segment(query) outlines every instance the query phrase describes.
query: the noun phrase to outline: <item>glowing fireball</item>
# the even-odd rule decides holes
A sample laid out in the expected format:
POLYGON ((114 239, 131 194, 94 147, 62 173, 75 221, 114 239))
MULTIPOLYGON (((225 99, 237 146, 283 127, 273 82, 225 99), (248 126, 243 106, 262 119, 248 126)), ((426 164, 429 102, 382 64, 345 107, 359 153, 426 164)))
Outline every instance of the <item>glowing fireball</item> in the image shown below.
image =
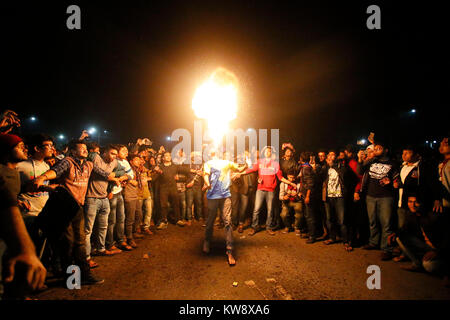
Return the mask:
POLYGON ((217 68, 206 82, 201 85, 196 91, 192 103, 192 107, 197 117, 207 121, 209 134, 216 146, 229 129, 229 122, 237 117, 237 112, 238 101, 237 92, 237 79, 234 74, 223 68, 217 68))

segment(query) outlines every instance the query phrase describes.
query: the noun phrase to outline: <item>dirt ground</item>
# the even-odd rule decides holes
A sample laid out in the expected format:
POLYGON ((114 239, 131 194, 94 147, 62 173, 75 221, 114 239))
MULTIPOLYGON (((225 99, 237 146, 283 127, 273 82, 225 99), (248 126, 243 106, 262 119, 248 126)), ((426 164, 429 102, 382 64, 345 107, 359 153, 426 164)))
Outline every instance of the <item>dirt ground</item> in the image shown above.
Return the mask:
POLYGON ((241 234, 234 231, 236 266, 230 268, 226 261, 225 250, 224 229, 215 229, 210 255, 206 256, 200 251, 204 235, 204 228, 197 222, 191 226, 182 228, 170 224, 167 230, 158 231, 142 240, 138 240, 138 248, 130 252, 124 252, 112 257, 96 257, 95 261, 101 265, 95 270, 95 274, 106 279, 102 285, 84 286, 79 290, 70 290, 49 278, 49 290, 35 296, 40 300, 94 300, 98 299, 115 300, 141 299, 162 300, 262 300, 267 299, 272 300, 361 299, 450 299, 450 289, 443 287, 441 278, 425 274, 411 273, 401 270, 399 266, 406 263, 384 262, 379 259, 379 251, 365 251, 359 248, 350 253, 344 251, 342 244, 327 246, 320 242, 310 245, 292 233, 272 236, 263 231, 252 237, 247 236, 248 230, 241 234), (366 272, 369 265, 378 265, 381 269, 381 289, 369 290, 365 284, 369 276, 366 272))

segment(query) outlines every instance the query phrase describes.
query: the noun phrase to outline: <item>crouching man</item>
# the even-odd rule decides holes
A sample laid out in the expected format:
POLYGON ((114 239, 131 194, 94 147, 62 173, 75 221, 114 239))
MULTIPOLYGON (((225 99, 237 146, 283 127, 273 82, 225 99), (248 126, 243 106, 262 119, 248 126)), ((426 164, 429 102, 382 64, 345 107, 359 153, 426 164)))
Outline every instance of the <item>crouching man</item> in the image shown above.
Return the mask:
POLYGON ((450 226, 448 216, 444 215, 439 215, 432 212, 425 214, 416 195, 409 195, 407 202, 408 208, 404 225, 399 231, 397 236, 394 234, 389 237, 390 242, 396 241, 404 253, 412 262, 412 265, 401 268, 407 271, 418 272, 425 272, 443 275, 447 286, 450 267, 449 260, 450 238, 448 230, 450 226))

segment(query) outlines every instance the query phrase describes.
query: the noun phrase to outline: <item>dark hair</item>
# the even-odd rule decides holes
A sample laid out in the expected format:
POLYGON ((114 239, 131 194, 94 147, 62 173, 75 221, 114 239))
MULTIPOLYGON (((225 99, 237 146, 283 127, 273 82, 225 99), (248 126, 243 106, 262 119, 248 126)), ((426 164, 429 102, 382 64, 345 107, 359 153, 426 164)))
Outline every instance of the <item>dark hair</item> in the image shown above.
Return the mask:
POLYGON ((74 139, 72 140, 68 143, 68 146, 69 150, 76 150, 77 146, 81 144, 86 145, 86 141, 85 143, 84 140, 74 139))
POLYGON ((120 151, 120 149, 125 148, 129 149, 126 147, 128 146, 126 146, 122 144, 117 144, 115 145, 117 150, 120 151))
POLYGON ((296 175, 296 170, 292 168, 290 169, 289 169, 286 175, 286 176, 291 175, 296 176, 297 174, 296 175))
POLYGON ((52 141, 54 144, 54 138, 47 134, 39 133, 41 134, 36 134, 27 139, 28 148, 32 155, 33 154, 35 153, 35 147, 42 147, 42 143, 45 141, 52 141))
POLYGON ((147 145, 140 145, 138 148, 138 153, 145 151, 148 151, 146 150, 150 147, 147 145))
POLYGON ((300 161, 303 162, 308 162, 310 160, 311 154, 310 152, 306 151, 302 152, 301 151, 300 157, 300 161))
POLYGON ((130 162, 135 158, 137 158, 135 157, 139 158, 141 157, 137 154, 133 153, 134 154, 129 154, 128 159, 129 163, 130 162))
POLYGON ((105 153, 111 150, 114 150, 119 151, 119 150, 116 145, 112 144, 109 144, 103 148, 102 153, 105 153))
POLYGON ((411 150, 415 156, 418 152, 418 151, 416 147, 412 145, 408 145, 404 147, 403 146, 402 150, 411 150))
POLYGON ((93 149, 100 148, 100 146, 97 142, 91 141, 93 142, 89 142, 87 145, 89 151, 93 149))
POLYGON ((350 144, 345 147, 345 151, 346 151, 353 154, 354 152, 355 154, 355 148, 351 145, 350 144))

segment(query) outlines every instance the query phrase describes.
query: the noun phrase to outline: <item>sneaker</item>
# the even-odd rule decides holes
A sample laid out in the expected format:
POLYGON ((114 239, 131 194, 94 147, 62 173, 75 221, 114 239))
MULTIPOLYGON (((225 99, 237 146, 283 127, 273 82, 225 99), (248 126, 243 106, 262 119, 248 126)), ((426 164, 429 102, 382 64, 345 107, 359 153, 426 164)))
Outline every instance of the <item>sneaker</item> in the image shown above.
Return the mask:
POLYGON ((241 223, 238 228, 238 232, 241 233, 243 233, 243 226, 241 223))
POLYGON ((122 242, 119 246, 120 249, 126 251, 130 251, 134 249, 126 243, 128 242, 122 242))
POLYGON ((256 234, 256 230, 252 228, 251 229, 248 234, 248 236, 254 236, 256 234))
POLYGON ((287 227, 283 229, 282 232, 284 234, 288 234, 289 232, 289 228, 287 227))
POLYGON ((295 229, 295 235, 297 236, 301 236, 301 233, 299 229, 295 229))
POLYGON ((133 233, 133 238, 136 239, 143 239, 144 237, 145 236, 141 233, 133 233))
POLYGON ((153 233, 150 229, 146 228, 144 229, 143 230, 143 234, 146 235, 153 235, 153 233))
POLYGON ((93 274, 89 273, 85 278, 81 280, 81 285, 95 285, 104 283, 104 279, 99 278, 94 276, 93 274))
POLYGON ((86 260, 88 261, 89 267, 91 269, 96 268, 100 265, 91 259, 86 260))
POLYGON ((113 246, 111 247, 107 250, 114 254, 118 254, 122 252, 122 250, 121 250, 115 246, 113 246))
POLYGON ((95 256, 111 256, 116 254, 109 250, 104 250, 102 251, 96 251, 96 253, 91 255, 95 256))
POLYGON ((127 239, 127 243, 130 247, 134 248, 137 248, 137 245, 133 239, 129 239, 128 241, 127 239))
POLYGON ((274 230, 268 229, 266 230, 266 231, 269 235, 273 236, 277 234, 273 231, 274 230))
POLYGON ((156 229, 159 230, 166 229, 168 225, 167 223, 163 222, 161 222, 157 227, 156 229))
POLYGON ((317 240, 314 238, 309 238, 306 242, 306 244, 312 244, 316 242, 317 240))
POLYGON ((185 223, 181 220, 180 220, 175 224, 180 227, 184 227, 185 225, 185 223))

